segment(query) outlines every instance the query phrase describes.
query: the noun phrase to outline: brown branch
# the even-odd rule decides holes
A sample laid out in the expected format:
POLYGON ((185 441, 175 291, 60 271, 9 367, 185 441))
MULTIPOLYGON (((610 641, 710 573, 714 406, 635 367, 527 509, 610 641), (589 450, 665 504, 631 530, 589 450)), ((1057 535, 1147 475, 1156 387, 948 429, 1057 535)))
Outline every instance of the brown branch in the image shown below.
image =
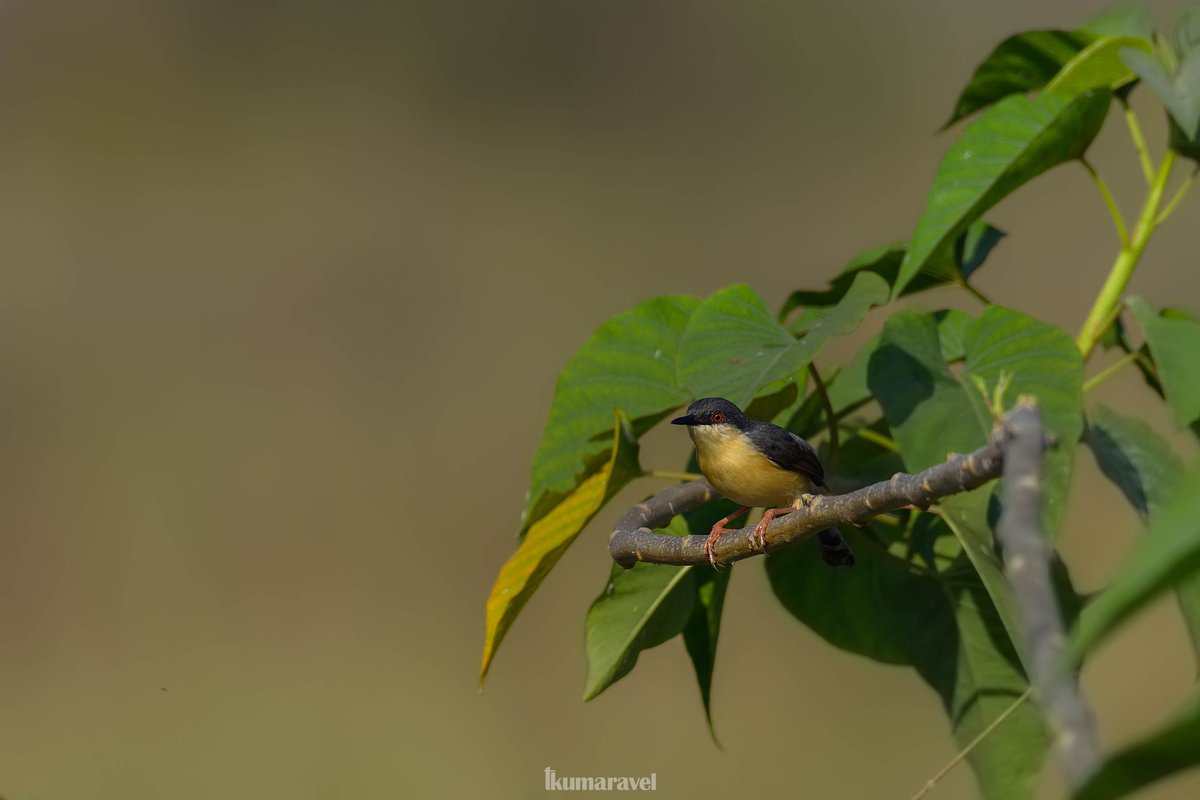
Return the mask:
MULTIPOLYGON (((810 506, 776 519, 768 526, 765 536, 768 551, 801 541, 829 527, 844 524, 859 525, 880 514, 910 506, 925 508, 941 497, 974 489, 1000 476, 1005 438, 1003 432, 1007 420, 1016 414, 1014 409, 997 425, 989 444, 970 454, 952 456, 946 462, 914 475, 898 473, 890 479, 846 494, 816 497, 810 506)), ((610 536, 609 547, 613 560, 629 569, 638 561, 677 565, 707 564, 704 548, 705 536, 674 536, 655 533, 650 528, 663 527, 676 515, 692 510, 719 496, 707 481, 700 480, 669 488, 633 508, 623 516, 610 536)), ((752 526, 721 535, 714 549, 718 562, 728 563, 763 553, 751 543, 752 526)))
POLYGON ((1042 456, 1046 445, 1037 405, 1028 400, 1020 402, 1006 418, 1003 475, 1003 512, 996 528, 996 537, 1003 551, 1006 576, 1012 587, 1023 626, 1028 667, 1035 694, 1053 732, 1060 765, 1068 786, 1078 790, 1099 765, 1100 753, 1092 717, 1080 690, 1076 673, 1066 665, 1063 626, 1051 574, 1052 549, 1042 529, 1042 456))
MULTIPOLYGON (((1076 674, 1065 666, 1063 627, 1050 572, 1053 551, 1041 528, 1041 483, 1043 450, 1053 442, 1044 433, 1036 402, 1023 397, 994 427, 989 444, 970 454, 949 457, 948 461, 915 475, 899 473, 888 480, 846 494, 816 497, 810 506, 777 519, 766 530, 767 552, 803 540, 833 525, 861 524, 875 516, 907 506, 925 508, 939 498, 973 489, 1001 476, 1004 482, 1004 509, 996 530, 996 538, 1003 551, 1006 576, 1013 589, 1023 627, 1033 690, 1055 734, 1055 742, 1066 781, 1074 789, 1082 785, 1099 764, 1099 750, 1092 717, 1080 691, 1076 674)), ((668 488, 624 514, 610 537, 610 553, 616 562, 629 569, 639 561, 675 565, 706 564, 705 536, 673 536, 655 533, 649 528, 666 526, 675 515, 690 511, 719 496, 705 479, 668 488)), ((714 549, 718 561, 727 563, 763 553, 750 543, 751 526, 720 536, 714 549)))

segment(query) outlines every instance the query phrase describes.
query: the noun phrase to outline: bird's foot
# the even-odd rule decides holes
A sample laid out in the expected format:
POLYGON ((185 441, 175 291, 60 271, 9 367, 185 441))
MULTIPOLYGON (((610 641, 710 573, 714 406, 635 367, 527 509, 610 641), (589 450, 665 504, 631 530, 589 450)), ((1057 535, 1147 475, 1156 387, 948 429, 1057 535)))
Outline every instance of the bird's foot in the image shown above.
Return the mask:
POLYGON ((714 548, 716 541, 722 534, 733 532, 725 527, 727 523, 750 510, 749 507, 743 506, 720 520, 713 525, 704 546, 704 552, 713 568, 718 569, 721 567, 715 557, 714 548))
POLYGON ((805 493, 800 496, 800 501, 803 507, 807 508, 812 506, 818 499, 820 495, 809 493, 805 493))
POLYGON ((763 516, 753 530, 750 537, 751 545, 763 553, 767 553, 767 545, 765 534, 768 527, 773 520, 779 517, 790 513, 798 509, 794 506, 785 507, 765 510, 763 516))
POLYGON ((751 546, 763 553, 766 553, 766 546, 765 533, 768 526, 775 516, 772 512, 768 510, 756 525, 750 536, 750 540, 751 546))
POLYGON ((704 544, 704 552, 713 569, 720 570, 720 565, 716 558, 714 547, 718 538, 723 534, 731 532, 723 526, 723 521, 714 525, 704 544))

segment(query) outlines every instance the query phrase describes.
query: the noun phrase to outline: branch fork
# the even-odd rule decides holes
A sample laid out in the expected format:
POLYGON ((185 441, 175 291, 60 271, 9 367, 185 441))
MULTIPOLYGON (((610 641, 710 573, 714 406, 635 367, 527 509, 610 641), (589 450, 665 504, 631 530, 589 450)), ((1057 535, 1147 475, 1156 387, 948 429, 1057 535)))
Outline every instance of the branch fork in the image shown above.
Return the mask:
MULTIPOLYGON (((1051 578, 1052 548, 1041 526, 1041 476, 1044 449, 1055 445, 1053 437, 1045 434, 1035 399, 1023 397, 996 421, 988 444, 967 455, 948 454, 948 461, 917 474, 896 473, 892 478, 842 495, 818 496, 811 503, 769 523, 761 550, 754 540, 752 526, 722 535, 713 547, 717 562, 729 563, 802 541, 833 525, 863 525, 874 516, 907 507, 926 508, 941 497, 974 489, 1003 476, 1004 509, 995 533, 1003 553, 1006 578, 1014 590, 1025 642, 1026 664, 1034 694, 1052 729, 1063 774, 1071 788, 1081 786, 1101 761, 1092 715, 1081 693, 1076 674, 1066 666, 1064 655, 1064 629, 1051 578)), ((705 479, 671 487, 627 511, 609 537, 610 554, 619 565, 631 569, 638 561, 674 565, 706 564, 705 536, 692 535, 680 537, 654 533, 650 528, 666 526, 675 515, 692 510, 720 496, 705 479)))

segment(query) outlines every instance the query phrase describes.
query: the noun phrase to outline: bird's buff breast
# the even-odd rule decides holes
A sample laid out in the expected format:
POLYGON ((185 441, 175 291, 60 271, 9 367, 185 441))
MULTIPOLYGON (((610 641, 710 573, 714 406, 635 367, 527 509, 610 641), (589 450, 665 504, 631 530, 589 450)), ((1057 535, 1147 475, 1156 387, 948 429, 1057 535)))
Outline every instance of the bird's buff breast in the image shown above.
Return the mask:
POLYGON ((776 508, 791 505, 809 488, 807 476, 777 467, 756 449, 736 427, 724 426, 697 426, 688 430, 697 448, 697 458, 701 471, 718 492, 743 506, 776 508))

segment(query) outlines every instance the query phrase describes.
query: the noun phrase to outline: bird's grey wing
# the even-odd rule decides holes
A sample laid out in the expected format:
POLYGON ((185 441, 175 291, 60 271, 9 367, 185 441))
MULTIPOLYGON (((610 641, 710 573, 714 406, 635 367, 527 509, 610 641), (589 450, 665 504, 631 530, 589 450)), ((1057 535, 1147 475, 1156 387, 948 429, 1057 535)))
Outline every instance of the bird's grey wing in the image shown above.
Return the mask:
POLYGON ((745 433, 758 450, 764 454, 771 462, 784 469, 805 474, 818 486, 824 486, 824 471, 815 451, 807 441, 786 429, 767 423, 757 423, 745 433))

